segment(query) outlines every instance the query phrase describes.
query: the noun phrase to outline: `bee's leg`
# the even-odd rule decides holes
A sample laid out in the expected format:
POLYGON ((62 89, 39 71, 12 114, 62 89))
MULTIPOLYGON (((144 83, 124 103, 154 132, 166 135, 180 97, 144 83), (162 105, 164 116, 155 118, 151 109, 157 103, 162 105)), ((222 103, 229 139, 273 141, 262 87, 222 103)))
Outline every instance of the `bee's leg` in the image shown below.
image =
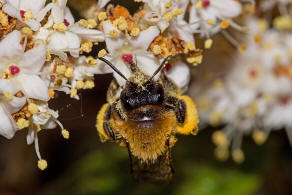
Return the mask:
POLYGON ((112 116, 111 105, 107 104, 104 104, 100 110, 97 117, 97 122, 96 126, 101 140, 102 142, 110 140, 115 140, 116 136, 115 136, 113 128, 111 127, 110 120, 112 116))
POLYGON ((166 107, 175 111, 175 114, 177 122, 182 124, 183 123, 185 122, 186 112, 186 105, 184 101, 172 96, 168 96, 166 100, 166 107))
POLYGON ((112 103, 114 103, 116 101, 116 97, 118 92, 120 88, 118 83, 117 82, 115 78, 111 81, 111 82, 108 89, 107 94, 107 102, 112 103))
POLYGON ((117 114, 121 120, 125 121, 126 117, 122 109, 121 102, 119 99, 118 101, 116 101, 113 105, 113 109, 117 114))
POLYGON ((103 126, 105 132, 112 140, 116 140, 116 139, 113 128, 112 127, 109 120, 111 119, 112 115, 112 106, 110 105, 106 108, 105 112, 103 126))

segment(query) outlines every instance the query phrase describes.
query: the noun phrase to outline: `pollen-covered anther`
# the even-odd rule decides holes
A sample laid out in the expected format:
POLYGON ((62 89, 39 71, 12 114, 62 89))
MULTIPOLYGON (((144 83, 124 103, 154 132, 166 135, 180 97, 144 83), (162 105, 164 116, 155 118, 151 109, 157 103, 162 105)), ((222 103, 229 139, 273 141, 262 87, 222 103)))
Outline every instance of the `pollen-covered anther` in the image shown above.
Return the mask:
POLYGON ((78 80, 76 83, 76 87, 78 90, 83 88, 84 86, 84 82, 82 80, 78 80))
POLYGON ((119 32, 118 31, 113 29, 114 30, 110 30, 109 33, 111 37, 116 38, 119 36, 119 32))
POLYGON ((26 35, 29 36, 27 35, 32 35, 33 31, 32 32, 31 28, 27 27, 23 27, 21 30, 22 34, 26 35))
POLYGON ((79 23, 82 27, 87 28, 88 26, 88 21, 84 19, 80 19, 82 20, 79 20, 79 23))
POLYGON ((173 11, 173 16, 175 16, 175 17, 182 14, 183 12, 183 10, 181 9, 176 9, 174 10, 173 11))
POLYGON ((207 19, 205 20, 206 24, 210 25, 214 25, 215 24, 214 20, 210 19, 207 19))
POLYGON ((18 74, 20 71, 19 67, 15 65, 11 65, 10 67, 9 65, 9 70, 11 74, 12 76, 13 74, 13 76, 18 74))
POLYGON ((0 24, 5 27, 8 26, 9 22, 8 16, 1 10, 0 11, 0 24))
POLYGON ((167 8, 167 9, 171 7, 172 6, 172 2, 170 1, 165 4, 165 8, 167 8))
POLYGON ((11 100, 15 97, 9 92, 5 92, 4 95, 6 99, 10 101, 11 100))
POLYGON ((38 112, 39 111, 37 105, 33 103, 30 103, 28 106, 28 111, 32 114, 34 114, 38 112))
POLYGON ((90 89, 94 88, 95 85, 93 80, 88 80, 84 82, 84 86, 83 89, 90 89))
POLYGON ((92 51, 93 43, 89 40, 84 41, 81 45, 81 50, 87 53, 91 52, 92 51))
POLYGON ((127 63, 131 63, 133 59, 133 55, 131 54, 123 54, 122 57, 123 61, 127 63))
POLYGON ((188 63, 192 64, 192 65, 196 66, 202 62, 203 56, 201 55, 197 56, 191 56, 186 58, 188 59, 186 59, 188 63))
POLYGON ((228 159, 229 155, 229 153, 228 148, 220 147, 216 147, 215 151, 214 149, 214 154, 217 159, 221 161, 226 161, 228 159))
POLYGON ((154 45, 152 49, 152 52, 156 55, 162 54, 161 53, 162 51, 159 45, 154 45))
POLYGON ((68 67, 70 68, 67 68, 64 75, 65 75, 65 77, 69 78, 73 76, 74 72, 74 69, 72 67, 68 67))
POLYGON ((57 31, 64 32, 67 30, 67 26, 63 23, 58 23, 53 25, 53 29, 57 31))
POLYGON ((117 24, 118 29, 123 31, 127 29, 128 27, 127 21, 126 21, 124 17, 120 17, 118 20, 117 18, 118 22, 118 26, 117 24))
POLYGON ((90 56, 86 58, 86 61, 89 65, 94 66, 98 65, 98 63, 96 59, 95 59, 91 56, 90 56))
POLYGON ((166 12, 164 16, 165 20, 169 21, 173 18, 173 14, 171 12, 167 12, 167 14, 166 12))
POLYGON ((64 139, 69 139, 70 134, 68 130, 64 129, 61 131, 61 133, 64 139))
POLYGON ((230 25, 229 21, 227 20, 223 20, 222 22, 221 20, 220 27, 223 29, 227 29, 230 25))
POLYGON ((254 130, 252 136, 252 137, 254 141, 257 145, 261 145, 266 141, 268 136, 267 133, 266 133, 262 131, 257 129, 258 130, 254 130))
POLYGON ((138 28, 133 28, 131 31, 130 35, 134 37, 138 36, 140 32, 140 29, 138 28))
POLYGON ((201 9, 203 7, 202 0, 198 0, 200 1, 197 1, 195 5, 196 9, 201 9))
POLYGON ((235 162, 239 164, 240 164, 244 161, 245 157, 243 151, 240 149, 236 149, 232 151, 232 157, 235 162))
POLYGON ((99 21, 103 21, 103 20, 107 19, 107 17, 106 12, 100 12, 98 15, 98 17, 99 21))
POLYGON ((219 147, 221 147, 228 148, 229 144, 229 140, 227 138, 226 134, 222 131, 215 131, 212 135, 212 139, 213 143, 219 147))
POLYGON ((41 160, 38 160, 38 168, 41 170, 45 170, 47 167, 47 161, 43 159, 39 159, 41 160))
POLYGON ((97 26, 97 22, 93 19, 88 19, 87 23, 88 21, 88 26, 86 26, 90 29, 92 29, 96 27, 97 26))
POLYGON ((77 89, 73 88, 72 90, 71 88, 70 94, 71 99, 72 98, 76 97, 77 93, 77 89))
POLYGON ((64 74, 66 71, 66 66, 64 65, 58 65, 56 68, 56 73, 60 75, 64 74))
POLYGON ((191 51, 195 51, 196 48, 194 43, 192 42, 187 42, 184 47, 184 53, 186 54, 190 52, 191 51))
POLYGON ((239 52, 241 53, 245 53, 246 51, 246 45, 244 44, 240 44, 238 47, 239 52))
POLYGON ((49 95, 50 98, 54 98, 55 94, 54 90, 52 89, 48 89, 49 95))
POLYGON ((258 43, 262 40, 262 36, 260 34, 256 34, 255 36, 254 34, 254 42, 258 43))
POLYGON ((108 52, 104 49, 103 49, 98 52, 98 56, 99 58, 104 57, 107 53, 108 52))
POLYGON ((16 123, 17 126, 19 130, 29 127, 30 123, 29 120, 27 120, 23 118, 19 118, 16 123))
POLYGON ((213 111, 215 112, 211 113, 210 119, 208 120, 210 120, 210 124, 213 126, 218 126, 220 123, 223 113, 220 111, 213 111))
POLYGON ((210 39, 205 40, 205 41, 204 45, 205 49, 210 49, 211 48, 213 44, 213 40, 209 38, 210 39))

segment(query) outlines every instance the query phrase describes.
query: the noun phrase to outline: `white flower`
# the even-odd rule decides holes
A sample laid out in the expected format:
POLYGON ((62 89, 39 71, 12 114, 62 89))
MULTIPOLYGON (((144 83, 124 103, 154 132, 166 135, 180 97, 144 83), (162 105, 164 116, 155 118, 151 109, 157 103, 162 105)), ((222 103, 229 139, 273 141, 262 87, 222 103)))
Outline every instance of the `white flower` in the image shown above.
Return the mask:
POLYGON ((38 30, 40 26, 40 22, 44 17, 46 13, 42 10, 44 7, 46 1, 44 0, 7 0, 7 3, 3 6, 2 10, 8 14, 9 15, 28 25, 32 30, 36 31, 38 30))
POLYGON ((60 0, 55 3, 50 3, 45 7, 46 11, 51 11, 51 15, 49 16, 48 21, 43 27, 41 27, 38 33, 34 39, 41 40, 47 44, 47 49, 53 54, 58 55, 61 59, 65 61, 67 60, 67 56, 65 52, 69 52, 74 57, 79 57, 80 45, 82 40, 99 41, 104 41, 103 33, 97 30, 84 28, 77 23, 75 23, 74 19, 68 7, 66 7, 66 1, 60 0))
MULTIPOLYGON (((148 47, 155 37, 159 35, 159 31, 157 27, 150 27, 150 28, 140 32, 138 38, 128 37, 116 28, 109 22, 103 22, 103 26, 106 39, 105 40, 107 49, 109 53, 107 57, 117 68, 120 71, 126 76, 126 78, 130 77, 131 73, 130 69, 127 67, 128 63, 123 59, 126 55, 130 55, 134 62, 136 62, 139 69, 147 75, 151 76, 155 71, 159 65, 159 61, 155 58, 153 54, 147 51, 148 47), (114 30, 118 32, 118 37, 110 37, 110 30, 114 30)), ((122 87, 125 83, 125 81, 118 74, 114 72, 114 76, 117 80, 122 87)))
MULTIPOLYGON (((207 37, 221 30, 220 23, 220 21, 234 18, 241 14, 242 10, 242 6, 241 6, 240 2, 232 0, 192 0, 192 5, 189 18, 190 28, 192 28, 194 32, 199 32, 202 36, 207 37), (199 6, 198 3, 202 3, 199 6), (206 23, 209 21, 209 24, 206 23)), ((230 25, 236 28, 238 28, 236 24, 230 21, 229 20, 230 25)))
POLYGON ((0 78, 4 79, 15 89, 14 91, 18 90, 24 93, 25 97, 47 101, 49 100, 48 87, 42 79, 38 75, 45 61, 46 51, 44 45, 40 44, 40 45, 32 49, 25 52, 23 48, 20 44, 21 38, 21 33, 18 31, 12 31, 0 44, 0 78))

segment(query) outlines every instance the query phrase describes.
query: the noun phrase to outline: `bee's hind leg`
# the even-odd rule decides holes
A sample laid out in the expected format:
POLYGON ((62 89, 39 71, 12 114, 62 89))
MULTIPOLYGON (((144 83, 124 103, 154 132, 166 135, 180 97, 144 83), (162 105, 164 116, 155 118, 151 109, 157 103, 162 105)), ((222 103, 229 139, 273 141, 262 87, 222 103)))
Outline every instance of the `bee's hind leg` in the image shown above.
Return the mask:
POLYGON ((177 122, 183 124, 185 122, 186 114, 186 105, 184 101, 175 97, 171 96, 168 96, 166 100, 166 106, 169 108, 174 110, 177 122))

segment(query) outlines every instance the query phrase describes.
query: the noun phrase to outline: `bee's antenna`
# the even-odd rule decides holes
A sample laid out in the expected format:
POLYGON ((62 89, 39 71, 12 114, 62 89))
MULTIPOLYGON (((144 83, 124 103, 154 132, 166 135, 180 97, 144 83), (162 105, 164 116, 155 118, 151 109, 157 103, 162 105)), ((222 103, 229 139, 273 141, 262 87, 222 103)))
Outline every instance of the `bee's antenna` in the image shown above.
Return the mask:
POLYGON ((165 58, 161 64, 153 74, 150 78, 149 81, 153 79, 162 69, 162 67, 163 69, 166 63, 167 63, 169 59, 173 57, 174 56, 170 55, 169 56, 165 58))
POLYGON ((102 57, 99 57, 98 59, 104 62, 108 65, 118 74, 124 79, 127 81, 129 80, 114 66, 111 62, 106 59, 102 57))

